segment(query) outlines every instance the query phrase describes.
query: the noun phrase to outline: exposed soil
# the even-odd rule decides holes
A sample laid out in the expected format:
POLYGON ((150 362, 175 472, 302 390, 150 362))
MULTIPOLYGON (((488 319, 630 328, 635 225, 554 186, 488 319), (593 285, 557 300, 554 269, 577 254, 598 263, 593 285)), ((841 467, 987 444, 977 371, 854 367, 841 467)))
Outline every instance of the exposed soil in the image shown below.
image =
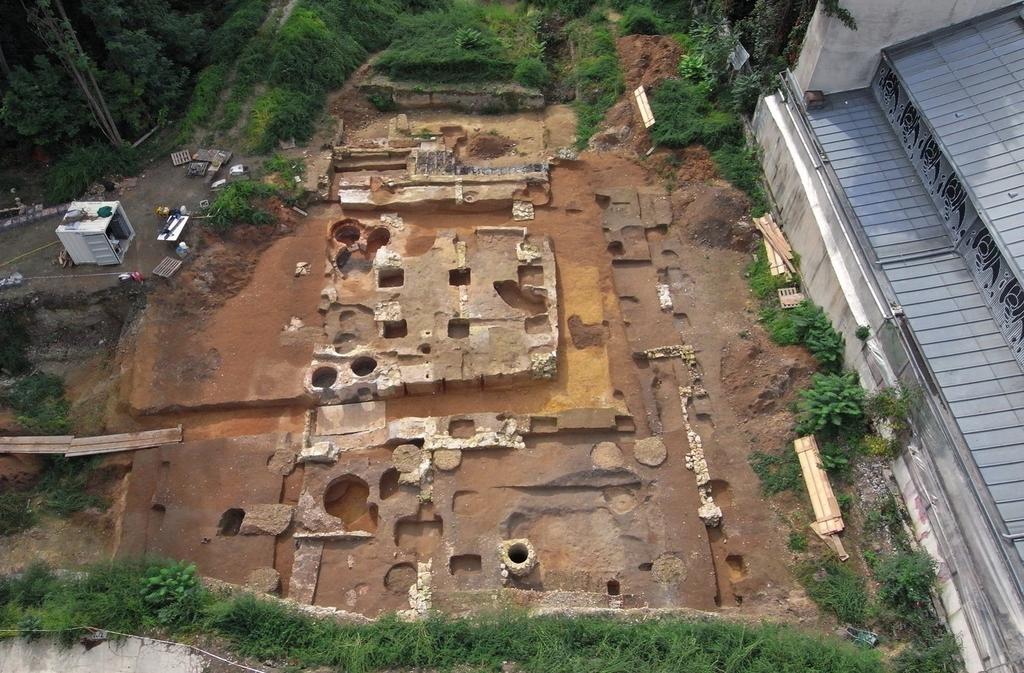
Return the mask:
POLYGON ((511 151, 516 145, 514 141, 499 134, 488 133, 474 135, 466 147, 466 152, 470 157, 482 159, 493 159, 504 155, 511 151))
POLYGON ((731 249, 740 252, 751 252, 758 239, 755 228, 749 219, 749 201, 743 193, 724 183, 710 184, 691 184, 674 191, 672 195, 673 206, 677 216, 676 225, 695 242, 708 247, 731 249))

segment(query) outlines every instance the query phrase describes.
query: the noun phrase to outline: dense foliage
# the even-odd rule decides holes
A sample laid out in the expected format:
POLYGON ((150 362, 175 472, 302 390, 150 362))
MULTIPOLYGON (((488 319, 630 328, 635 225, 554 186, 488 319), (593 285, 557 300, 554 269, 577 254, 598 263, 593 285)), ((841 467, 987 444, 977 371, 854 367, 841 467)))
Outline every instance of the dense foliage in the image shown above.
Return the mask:
POLYGON ((578 20, 570 24, 568 28, 570 39, 575 46, 577 62, 573 77, 577 94, 575 105, 577 116, 577 146, 585 148, 590 138, 597 130, 605 114, 624 91, 625 83, 619 64, 614 35, 601 16, 597 21, 578 20))
POLYGON ((80 575, 57 577, 44 566, 33 565, 20 576, 0 579, 0 629, 34 628, 62 630, 56 636, 70 644, 80 635, 75 627, 87 625, 136 634, 158 628, 173 635, 202 630, 221 637, 243 656, 305 668, 326 667, 356 673, 390 670, 497 670, 508 660, 527 673, 552 673, 686 670, 695 673, 726 671, 771 671, 775 673, 881 673, 879 656, 831 638, 813 637, 783 626, 738 624, 723 620, 695 621, 670 618, 634 622, 599 618, 530 617, 518 611, 505 611, 473 618, 454 619, 437 616, 418 622, 404 622, 390 616, 368 625, 351 625, 309 617, 281 603, 244 596, 226 598, 197 587, 188 565, 140 560, 109 562, 88 568, 80 575))

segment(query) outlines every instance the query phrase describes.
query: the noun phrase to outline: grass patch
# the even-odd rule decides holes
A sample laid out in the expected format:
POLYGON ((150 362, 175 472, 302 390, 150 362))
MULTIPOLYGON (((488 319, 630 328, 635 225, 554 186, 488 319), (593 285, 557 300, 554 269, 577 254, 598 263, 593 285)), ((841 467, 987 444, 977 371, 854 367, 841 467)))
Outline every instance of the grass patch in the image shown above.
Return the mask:
POLYGON ((227 64, 236 60, 246 47, 248 42, 256 35, 265 19, 270 5, 269 0, 240 0, 224 23, 215 30, 210 40, 211 50, 210 56, 213 63, 220 64, 227 64))
POLYGON ((46 435, 55 435, 66 434, 70 428, 68 417, 70 406, 65 397, 63 382, 59 377, 39 372, 17 379, 0 400, 15 412, 17 421, 23 428, 32 433, 46 435))
POLYGON ((823 561, 806 563, 798 567, 796 575, 810 596, 820 607, 836 616, 840 621, 855 625, 862 625, 866 623, 869 615, 868 607, 870 602, 865 582, 850 566, 831 559, 823 561))
POLYGON ((769 211, 768 200, 762 182, 763 173, 758 151, 754 147, 744 144, 728 144, 713 152, 712 155, 720 175, 736 187, 746 193, 751 203, 751 216, 759 217, 769 211))
MULTIPOLYGON (((390 670, 499 670, 503 661, 513 661, 528 673, 617 673, 625 671, 686 671, 694 673, 729 671, 758 671, 814 673, 882 673, 879 656, 834 639, 811 636, 783 626, 738 624, 720 620, 696 621, 661 619, 634 622, 597 618, 532 617, 510 610, 461 620, 437 616, 411 624, 389 616, 369 625, 348 625, 312 618, 280 603, 247 596, 226 598, 201 590, 192 581, 186 565, 140 560, 108 562, 86 569, 80 577, 56 576, 44 567, 35 565, 20 577, 0 581, 0 628, 16 628, 27 620, 54 629, 85 625, 133 633, 159 629, 171 635, 205 631, 226 639, 240 655, 296 667, 328 667, 353 673, 390 670)), ((72 643, 78 633, 72 632, 63 639, 72 643)))
POLYGON ((91 507, 105 508, 107 504, 103 499, 86 492, 93 465, 91 458, 78 458, 70 459, 59 456, 44 456, 45 463, 39 481, 31 488, 15 490, 9 489, 0 494, 0 536, 15 534, 31 528, 37 522, 39 513, 45 512, 62 518, 91 507))
POLYGON ((774 495, 787 491, 795 491, 803 486, 803 480, 798 458, 795 451, 784 449, 779 452, 772 453, 757 451, 752 452, 748 458, 752 469, 759 478, 763 492, 767 495, 774 495))
POLYGON ((219 100, 227 79, 228 67, 220 63, 206 67, 198 76, 190 104, 182 121, 178 137, 178 142, 183 144, 188 142, 195 130, 210 120, 216 110, 219 100))
POLYGON ((577 90, 577 97, 574 105, 577 113, 577 147, 583 149, 597 130, 607 110, 611 108, 624 91, 625 83, 619 64, 614 36, 604 18, 597 24, 584 20, 576 20, 567 25, 569 39, 574 43, 577 55, 577 62, 572 76, 577 90))
POLYGON ((23 315, 20 311, 5 306, 0 309, 0 373, 8 375, 17 375, 25 373, 31 366, 27 353, 30 342, 23 315))

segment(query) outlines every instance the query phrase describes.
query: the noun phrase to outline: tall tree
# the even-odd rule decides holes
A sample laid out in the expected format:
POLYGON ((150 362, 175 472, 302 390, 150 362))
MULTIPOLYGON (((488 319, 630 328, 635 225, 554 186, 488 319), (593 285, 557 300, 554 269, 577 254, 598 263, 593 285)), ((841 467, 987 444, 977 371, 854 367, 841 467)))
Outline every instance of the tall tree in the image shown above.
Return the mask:
POLYGON ((95 66, 84 50, 60 0, 38 0, 31 6, 25 5, 22 1, 30 24, 51 53, 55 55, 74 80, 86 99, 90 110, 102 133, 115 146, 123 145, 123 141, 94 75, 95 66))

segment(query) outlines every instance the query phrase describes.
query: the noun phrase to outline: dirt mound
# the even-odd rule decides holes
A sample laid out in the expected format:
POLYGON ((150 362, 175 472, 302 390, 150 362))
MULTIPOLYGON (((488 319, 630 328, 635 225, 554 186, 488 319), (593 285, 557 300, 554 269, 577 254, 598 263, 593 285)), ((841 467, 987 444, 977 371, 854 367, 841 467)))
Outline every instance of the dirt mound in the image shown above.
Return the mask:
POLYGON ((795 395, 795 391, 805 386, 808 378, 816 366, 814 359, 805 349, 796 346, 788 347, 766 346, 758 335, 752 334, 749 338, 726 344, 722 351, 721 364, 722 377, 726 393, 736 408, 766 420, 773 412, 787 412, 787 407, 795 395))
POLYGON ((470 141, 467 146, 467 152, 470 157, 482 159, 490 159, 500 157, 510 152, 515 146, 515 142, 510 139, 495 133, 477 134, 470 141))
POLYGON ((653 87, 668 78, 677 76, 677 67, 682 54, 681 46, 670 36, 630 35, 617 39, 617 48, 620 62, 625 68, 624 76, 626 89, 622 97, 607 113, 601 131, 592 138, 590 147, 597 150, 608 150, 620 147, 628 147, 639 153, 645 153, 651 145, 648 132, 641 123, 632 98, 633 92, 638 86, 653 87))
POLYGON ((617 39, 617 48, 621 64, 625 65, 624 75, 629 95, 637 86, 653 87, 668 78, 678 76, 678 67, 683 51, 678 42, 670 36, 656 35, 630 35, 617 39))
POLYGON ((34 484, 44 467, 43 456, 28 454, 5 454, 0 456, 0 488, 5 489, 34 484))
POLYGON ((672 150, 665 148, 660 148, 650 157, 650 164, 654 172, 664 179, 679 186, 684 186, 690 183, 706 183, 719 177, 716 166, 711 154, 705 147, 698 145, 693 145, 681 150, 672 150))
POLYGON ((694 241, 707 246, 749 252, 757 242, 756 231, 748 217, 749 202, 743 193, 726 184, 692 184, 686 188, 674 191, 672 197, 675 220, 694 241))

